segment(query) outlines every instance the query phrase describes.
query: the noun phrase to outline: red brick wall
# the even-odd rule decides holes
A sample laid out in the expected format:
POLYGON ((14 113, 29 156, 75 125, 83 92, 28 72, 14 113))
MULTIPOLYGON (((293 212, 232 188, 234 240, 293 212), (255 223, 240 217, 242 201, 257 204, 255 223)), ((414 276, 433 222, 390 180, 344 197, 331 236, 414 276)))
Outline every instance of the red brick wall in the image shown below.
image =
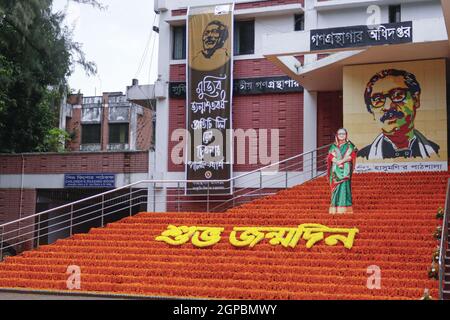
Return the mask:
POLYGON ((67 118, 66 127, 66 131, 70 133, 74 133, 75 135, 73 140, 69 143, 68 148, 69 150, 74 151, 78 151, 80 150, 81 138, 81 108, 73 108, 72 114, 72 118, 67 118))
MULTIPOLYGON (((289 93, 287 94, 271 94, 248 96, 237 96, 233 98, 233 128, 246 130, 250 129, 279 129, 279 160, 285 159, 300 153, 303 151, 303 93, 289 93)), ((169 134, 178 128, 185 129, 186 125, 185 100, 179 99, 171 99, 169 105, 170 110, 169 127, 169 134)), ((236 164, 233 171, 247 171, 255 169, 262 166, 258 159, 258 164, 252 165, 248 165, 249 153, 247 144, 245 158, 247 164, 236 164)), ((181 172, 185 170, 183 165, 175 165, 172 161, 170 156, 173 148, 178 142, 172 142, 169 135, 169 148, 168 170, 181 172)), ((270 152, 270 131, 268 130, 267 135, 269 141, 268 152, 270 152)), ((235 145, 235 164, 237 157, 235 145)))
POLYGON ((317 118, 317 143, 318 147, 331 143, 334 139, 334 135, 338 129, 343 126, 343 108, 342 91, 336 92, 319 92, 317 105, 318 111, 317 118))
POLYGON ((186 64, 173 64, 175 65, 170 65, 170 75, 169 77, 171 82, 175 82, 186 81, 186 64))
POLYGON ((143 108, 143 115, 138 115, 137 124, 137 129, 136 146, 137 150, 149 150, 151 142, 151 136, 153 131, 152 128, 152 111, 147 108, 143 108))
MULTIPOLYGON (((280 76, 286 74, 275 65, 271 62, 266 59, 247 59, 245 60, 236 60, 234 63, 234 71, 233 75, 235 79, 252 77, 275 76, 280 76)), ((170 82, 179 82, 186 81, 186 64, 175 64, 170 66, 170 82)), ((296 57, 300 60, 304 57, 296 57)))
MULTIPOLYGON (((280 145, 279 159, 281 160, 303 152, 303 93, 290 93, 288 94, 275 94, 244 96, 234 96, 233 101, 233 129, 279 129, 280 145)), ((277 66, 265 59, 250 59, 248 60, 238 60, 234 62, 234 79, 256 77, 286 75, 277 66)), ((170 158, 173 147, 179 142, 172 142, 170 135, 176 128, 186 129, 185 99, 169 99, 169 147, 168 170, 181 172, 185 170, 183 165, 175 165, 170 158)), ((186 69, 185 64, 170 65, 170 81, 186 81, 186 69)), ((255 165, 235 165, 233 170, 238 171, 253 170, 263 165, 259 163, 255 165)), ((248 163, 248 149, 245 159, 248 163)), ((267 149, 270 150, 270 141, 267 149)), ((236 146, 234 154, 236 159, 236 146)), ((297 59, 302 60, 302 56, 297 59)), ((270 140, 270 131, 268 136, 270 140)))
MULTIPOLYGON (((19 218, 20 209, 21 189, 0 189, 0 223, 4 223, 8 221, 14 220, 19 218)), ((35 213, 36 193, 35 189, 24 189, 22 196, 22 217, 34 214, 35 213)))
MULTIPOLYGON (((0 189, 0 224, 6 223, 21 218, 35 214, 36 204, 36 190, 32 189, 24 189, 21 196, 21 189, 0 189), (22 199, 22 213, 20 216, 20 211, 21 197, 22 199)), ((22 233, 27 235, 23 236, 19 239, 15 239, 16 233, 8 233, 4 236, 6 241, 12 237, 15 240, 9 242, 10 244, 28 239, 32 237, 34 233, 26 234, 33 231, 33 226, 25 227, 34 223, 34 217, 21 222, 20 227, 22 227, 22 233)), ((19 251, 31 249, 32 242, 25 242, 13 248, 19 251)), ((6 227, 5 232, 16 229, 20 226, 16 224, 13 224, 6 227)))
MULTIPOLYGON (((91 172, 120 173, 144 173, 148 172, 148 152, 115 152, 79 153, 56 154, 25 154, 25 174, 52 174, 75 173, 91 172)), ((20 174, 22 167, 22 160, 21 155, 3 155, 0 155, 0 174, 20 174)))

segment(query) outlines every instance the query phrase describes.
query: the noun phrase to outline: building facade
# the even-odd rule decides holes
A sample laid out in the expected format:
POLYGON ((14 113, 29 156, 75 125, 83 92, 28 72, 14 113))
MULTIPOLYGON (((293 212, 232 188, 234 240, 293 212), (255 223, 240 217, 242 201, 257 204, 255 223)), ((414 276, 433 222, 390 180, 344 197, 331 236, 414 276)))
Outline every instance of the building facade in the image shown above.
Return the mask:
MULTIPOLYGON (((424 170, 447 170, 448 138, 448 91, 449 84, 448 59, 450 55, 448 33, 450 26, 450 10, 446 1, 432 0, 418 0, 412 1, 390 0, 369 1, 361 0, 283 0, 251 1, 234 1, 233 61, 233 100, 232 109, 233 129, 254 129, 260 134, 259 129, 278 130, 279 161, 331 143, 338 128, 348 127, 351 139, 361 151, 358 170, 389 172, 424 170), (411 74, 422 90, 413 93, 408 82, 399 85, 407 97, 397 102, 391 100, 390 91, 384 95, 384 105, 379 109, 372 107, 365 97, 365 90, 386 80, 406 81, 411 74), (401 147, 396 146, 397 133, 408 127, 411 138, 401 147), (368 147, 375 145, 375 140, 383 149, 383 156, 369 156, 368 147), (406 116, 404 108, 402 114, 395 117, 394 110, 410 103, 413 117, 406 116), (287 78, 295 80, 299 87, 291 90, 286 84, 278 85, 287 78), (373 77, 384 70, 385 76, 373 77), (379 117, 376 110, 383 110, 379 117), (272 90, 261 90, 272 86, 272 90), (401 123, 406 119, 408 126, 401 123)), ((186 28, 189 7, 221 5, 223 1, 155 1, 155 11, 160 15, 159 42, 158 80, 153 91, 157 100, 155 150, 150 156, 156 166, 150 168, 152 178, 178 180, 186 178, 185 165, 173 163, 173 152, 180 141, 172 136, 177 129, 186 128, 186 49, 188 44, 186 28)), ((234 144, 233 177, 265 165, 263 163, 237 163, 239 151, 234 144)), ((244 151, 247 160, 252 147, 247 145, 244 151)), ((378 151, 373 146, 370 154, 378 151)))
MULTIPOLYGON (((261 0, 234 1, 233 54, 233 81, 232 128, 247 133, 251 131, 258 142, 253 146, 245 135, 243 149, 234 142, 233 177, 249 173, 267 164, 261 155, 270 155, 272 146, 278 146, 275 158, 269 157, 270 163, 287 159, 332 143, 337 128, 347 127, 352 140, 360 151, 358 159, 359 171, 379 171, 383 172, 448 170, 448 108, 449 104, 450 12, 448 1, 430 0, 403 1, 399 0, 261 0), (410 140, 401 141, 395 133, 402 132, 407 127, 410 140), (250 161, 251 155, 257 153, 256 161, 250 161), (261 144, 264 136, 267 145, 261 144), (241 155, 246 161, 238 161, 241 155)), ((159 16, 158 79, 154 85, 139 85, 135 80, 125 96, 120 93, 106 93, 100 97, 72 96, 62 108, 60 126, 74 136, 69 146, 71 153, 57 154, 1 155, 0 194, 0 217, 5 221, 53 207, 62 202, 57 199, 77 199, 87 195, 78 188, 76 196, 67 196, 66 179, 67 174, 114 174, 115 188, 141 180, 181 181, 186 178, 186 164, 174 161, 174 154, 179 155, 180 137, 173 134, 179 129, 187 129, 186 81, 187 65, 186 53, 188 44, 186 26, 189 7, 219 5, 224 1, 189 0, 156 0, 154 8, 159 16)), ((241 179, 234 186, 235 190, 260 188, 264 191, 272 191, 301 182, 306 169, 304 165, 281 174, 293 178, 287 183, 272 183, 277 176, 272 171, 270 177, 256 176, 252 181, 241 179)), ((164 211, 175 209, 167 202, 174 196, 170 186, 162 184, 149 189, 149 196, 162 200, 147 210, 164 211)), ((200 198, 200 205, 177 208, 183 210, 205 208, 200 198)), ((318 172, 322 168, 316 162, 310 169, 318 172)))

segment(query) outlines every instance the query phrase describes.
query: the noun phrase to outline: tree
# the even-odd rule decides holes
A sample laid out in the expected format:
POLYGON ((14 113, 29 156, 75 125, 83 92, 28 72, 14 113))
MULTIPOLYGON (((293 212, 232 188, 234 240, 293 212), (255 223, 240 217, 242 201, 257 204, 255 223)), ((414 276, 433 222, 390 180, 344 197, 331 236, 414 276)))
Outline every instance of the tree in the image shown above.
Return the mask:
MULTIPOLYGON (((87 61, 79 43, 73 42, 70 30, 63 26, 64 12, 52 13, 52 0, 29 0, 25 1, 7 0, 0 0, 0 152, 21 152, 48 151, 46 146, 54 131, 52 131, 58 122, 58 112, 61 99, 67 88, 67 79, 70 75, 73 64, 80 64, 85 68, 86 72, 92 74, 96 74, 96 66, 93 62, 87 61)), ((89 4, 102 9, 102 5, 94 0, 72 0, 81 3, 89 4)))

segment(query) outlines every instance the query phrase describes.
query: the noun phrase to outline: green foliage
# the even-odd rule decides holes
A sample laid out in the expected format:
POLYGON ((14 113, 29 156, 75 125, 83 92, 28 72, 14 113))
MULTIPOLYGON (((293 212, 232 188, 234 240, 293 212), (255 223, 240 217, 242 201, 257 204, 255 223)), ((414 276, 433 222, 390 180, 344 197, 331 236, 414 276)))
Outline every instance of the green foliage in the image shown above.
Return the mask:
POLYGON ((57 128, 51 128, 45 137, 43 143, 39 146, 38 151, 43 152, 63 152, 66 150, 65 145, 71 140, 71 136, 67 131, 57 128))
MULTIPOLYGON (((96 74, 96 67, 94 63, 87 61, 79 43, 73 42, 71 32, 63 25, 64 13, 52 13, 52 0, 29 0, 25 1, 7 0, 0 0, 0 152, 29 152, 47 150, 55 150, 54 139, 56 134, 53 128, 58 126, 58 115, 59 107, 67 86, 67 79, 71 72, 71 66, 81 64, 88 74, 96 74)), ((101 4, 94 0, 74 0, 72 1, 89 4, 102 9, 101 4)))

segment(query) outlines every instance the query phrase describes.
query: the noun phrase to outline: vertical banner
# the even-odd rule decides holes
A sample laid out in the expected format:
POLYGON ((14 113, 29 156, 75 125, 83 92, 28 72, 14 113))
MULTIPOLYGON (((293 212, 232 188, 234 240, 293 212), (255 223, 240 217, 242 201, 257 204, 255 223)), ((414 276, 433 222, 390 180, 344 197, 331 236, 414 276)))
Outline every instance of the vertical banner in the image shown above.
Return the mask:
MULTIPOLYGON (((187 26, 187 37, 188 41, 187 50, 187 130, 189 134, 186 151, 186 180, 227 180, 231 178, 232 170, 232 93, 233 55, 233 4, 221 5, 194 7, 190 7, 188 11, 187 26)), ((230 194, 232 186, 230 182, 196 182, 187 184, 186 194, 230 194)))

